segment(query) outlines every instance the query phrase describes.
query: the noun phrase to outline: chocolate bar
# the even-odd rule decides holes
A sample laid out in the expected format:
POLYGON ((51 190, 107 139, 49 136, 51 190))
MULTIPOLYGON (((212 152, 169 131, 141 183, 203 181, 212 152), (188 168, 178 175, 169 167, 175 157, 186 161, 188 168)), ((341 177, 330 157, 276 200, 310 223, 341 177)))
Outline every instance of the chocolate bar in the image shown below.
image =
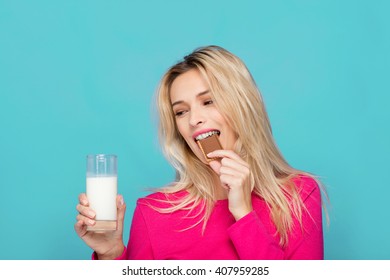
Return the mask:
POLYGON ((207 154, 216 150, 218 150, 223 149, 219 141, 217 133, 212 135, 204 139, 198 140, 197 143, 203 154, 207 162, 209 162, 215 160, 215 158, 211 158, 207 157, 207 154))

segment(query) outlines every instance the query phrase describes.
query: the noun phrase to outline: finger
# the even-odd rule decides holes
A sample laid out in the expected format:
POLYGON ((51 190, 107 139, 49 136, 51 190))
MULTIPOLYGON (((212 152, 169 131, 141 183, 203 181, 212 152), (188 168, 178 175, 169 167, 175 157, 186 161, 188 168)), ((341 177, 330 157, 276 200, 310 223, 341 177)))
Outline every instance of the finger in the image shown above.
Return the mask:
POLYGON ((245 162, 242 160, 233 159, 225 157, 221 159, 221 163, 223 166, 230 167, 234 169, 240 170, 249 169, 249 164, 245 162))
POLYGON ((93 210, 88 207, 84 206, 80 204, 79 203, 76 207, 76 210, 82 215, 93 219, 94 217, 95 219, 96 214, 93 210))
POLYGON ((87 197, 85 193, 81 193, 79 196, 79 201, 81 205, 88 206, 89 204, 88 198, 87 197))
POLYGON ((209 165, 213 170, 216 174, 220 175, 220 173, 221 163, 218 161, 214 160, 210 162, 209 161, 209 165))
POLYGON ((227 158, 234 159, 244 164, 245 163, 246 165, 246 162, 237 154, 234 151, 230 150, 216 150, 212 152, 207 154, 207 157, 212 158, 227 158))
POLYGON ((79 223, 80 221, 85 225, 87 226, 88 225, 92 226, 95 225, 96 221, 94 219, 90 219, 87 217, 79 214, 76 218, 79 223))
POLYGON ((230 175, 226 175, 224 174, 220 176, 220 180, 222 185, 224 185, 228 186, 229 189, 237 187, 242 185, 242 181, 239 177, 230 175))
POLYGON ((117 215, 118 229, 121 233, 123 231, 124 217, 125 217, 126 205, 124 202, 123 196, 122 195, 118 195, 117 198, 117 215))
POLYGON ((222 184, 228 185, 230 189, 237 188, 244 189, 242 188, 247 189, 251 192, 253 188, 252 187, 248 181, 248 177, 245 176, 241 174, 235 175, 223 174, 220 176, 220 180, 222 184))
POLYGON ((236 169, 230 168, 232 167, 221 166, 220 170, 218 171, 220 171, 220 175, 228 175, 235 176, 239 174, 239 173, 236 169))
POLYGON ((87 231, 87 227, 83 221, 81 220, 80 220, 75 223, 74 228, 78 236, 80 237, 84 236, 87 231))
POLYGON ((243 182, 251 178, 251 173, 249 168, 236 163, 232 163, 227 166, 223 164, 222 165, 220 169, 220 175, 229 175, 236 178, 240 178, 243 182))
POLYGON ((80 238, 82 235, 83 229, 82 231, 83 226, 83 222, 81 221, 77 221, 74 226, 74 228, 78 236, 79 234, 80 238))

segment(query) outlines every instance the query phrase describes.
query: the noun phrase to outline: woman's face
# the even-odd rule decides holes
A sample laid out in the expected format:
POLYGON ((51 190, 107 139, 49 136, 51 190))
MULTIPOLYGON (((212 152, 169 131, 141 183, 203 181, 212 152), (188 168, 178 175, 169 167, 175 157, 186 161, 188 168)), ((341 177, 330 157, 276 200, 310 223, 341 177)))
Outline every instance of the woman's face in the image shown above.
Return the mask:
POLYGON ((196 156, 203 162, 207 163, 201 151, 196 142, 196 138, 202 134, 214 131, 218 132, 220 141, 224 150, 232 150, 237 139, 236 135, 223 116, 219 112, 216 107, 211 96, 210 90, 206 82, 198 70, 193 69, 178 76, 172 83, 170 93, 171 102, 176 121, 177 126, 180 133, 196 156))

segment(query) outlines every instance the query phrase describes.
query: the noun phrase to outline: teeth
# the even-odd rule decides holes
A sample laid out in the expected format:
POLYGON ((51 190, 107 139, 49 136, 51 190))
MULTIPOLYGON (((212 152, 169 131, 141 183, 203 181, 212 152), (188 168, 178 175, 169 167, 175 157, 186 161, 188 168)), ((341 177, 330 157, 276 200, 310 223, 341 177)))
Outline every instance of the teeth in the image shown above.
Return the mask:
POLYGON ((219 132, 217 131, 212 131, 205 133, 199 135, 194 139, 198 141, 206 138, 211 136, 215 134, 219 134, 219 132))

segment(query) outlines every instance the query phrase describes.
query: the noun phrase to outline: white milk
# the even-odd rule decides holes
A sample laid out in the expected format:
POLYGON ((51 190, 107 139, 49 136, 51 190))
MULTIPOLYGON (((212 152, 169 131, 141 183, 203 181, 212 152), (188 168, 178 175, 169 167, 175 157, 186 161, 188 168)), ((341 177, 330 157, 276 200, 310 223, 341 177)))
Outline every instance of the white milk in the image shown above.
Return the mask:
POLYGON ((96 220, 108 220, 115 221, 117 218, 117 209, 116 205, 117 187, 117 176, 112 176, 110 177, 87 177, 86 188, 86 192, 88 200, 89 200, 90 208, 95 211, 96 215, 96 220))

